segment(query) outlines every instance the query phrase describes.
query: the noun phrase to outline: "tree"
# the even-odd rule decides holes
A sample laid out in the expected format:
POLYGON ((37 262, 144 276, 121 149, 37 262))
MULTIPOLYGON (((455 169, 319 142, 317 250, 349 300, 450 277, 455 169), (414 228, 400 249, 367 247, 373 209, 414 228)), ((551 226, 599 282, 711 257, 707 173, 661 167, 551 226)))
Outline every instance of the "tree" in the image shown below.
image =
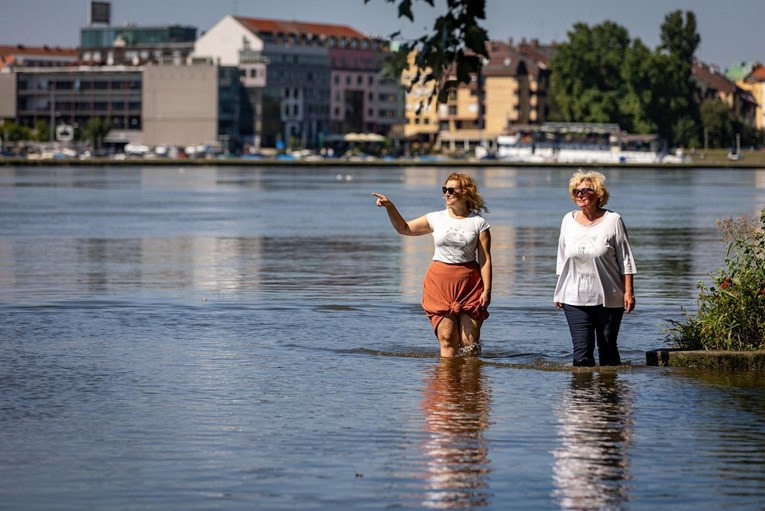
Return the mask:
POLYGON ((625 81, 625 94, 619 103, 625 130, 637 133, 654 133, 658 130, 656 123, 649 113, 649 108, 653 100, 653 83, 657 70, 652 52, 644 45, 640 39, 635 39, 632 45, 631 50, 627 52, 622 68, 622 76, 625 81))
POLYGON ((4 143, 11 142, 27 141, 32 139, 32 132, 30 128, 16 123, 12 121, 7 120, 1 125, 2 129, 2 136, 4 143))
MULTIPOLYGON (((479 72, 482 65, 482 58, 488 58, 487 44, 488 40, 487 31, 478 23, 485 18, 485 0, 447 0, 447 11, 435 19, 432 32, 402 44, 392 53, 391 64, 399 77, 407 67, 407 57, 412 51, 416 52, 415 63, 417 67, 417 72, 409 88, 419 83, 429 84, 432 88, 431 98, 436 95, 441 102, 445 102, 450 89, 456 88, 459 83, 469 83, 473 75, 479 72), (449 78, 456 75, 456 79, 449 78)), ((389 3, 398 3, 398 17, 405 17, 414 22, 412 7, 414 0, 384 0, 389 3)), ((435 0, 421 0, 433 7, 435 0)), ((392 40, 399 36, 398 32, 391 35, 392 40)), ((370 0, 364 0, 365 5, 370 0)))
POLYGON ((551 63, 553 71, 551 80, 555 98, 563 116, 567 121, 590 122, 614 122, 625 124, 620 107, 620 100, 627 93, 625 82, 622 77, 622 65, 626 58, 630 43, 627 30, 613 22, 608 21, 593 27, 578 22, 569 33, 569 41, 558 46, 556 53, 551 63))
POLYGON ((660 135, 672 145, 697 145, 700 134, 698 128, 701 124, 699 105, 697 100, 696 87, 692 79, 692 68, 695 52, 700 42, 700 37, 697 33, 695 14, 688 10, 683 17, 683 11, 678 10, 667 14, 661 28, 661 43, 657 51, 656 59, 657 67, 663 72, 655 76, 654 90, 655 96, 649 115, 655 120, 660 135))
POLYGON ((706 133, 708 142, 710 147, 718 148, 723 147, 730 147, 734 144, 735 138, 735 119, 729 107, 723 102, 718 99, 707 99, 702 102, 700 109, 700 114, 703 126, 706 133))
POLYGON ((84 133, 87 140, 91 142, 95 150, 101 149, 104 139, 109 132, 111 128, 110 122, 108 120, 97 117, 92 117, 87 122, 84 129, 84 133))
POLYGON ((610 21, 591 27, 582 23, 575 24, 567 41, 559 45, 556 55, 551 61, 553 94, 560 108, 564 120, 579 122, 609 122, 619 124, 622 129, 638 133, 656 132, 671 144, 698 144, 700 116, 696 90, 691 71, 695 52, 700 40, 696 30, 695 14, 676 11, 667 15, 661 29, 661 44, 654 52, 647 48, 640 39, 631 40, 626 29, 610 21))
POLYGON ((44 142, 51 141, 51 135, 49 122, 43 119, 36 120, 34 131, 34 137, 36 141, 44 142))

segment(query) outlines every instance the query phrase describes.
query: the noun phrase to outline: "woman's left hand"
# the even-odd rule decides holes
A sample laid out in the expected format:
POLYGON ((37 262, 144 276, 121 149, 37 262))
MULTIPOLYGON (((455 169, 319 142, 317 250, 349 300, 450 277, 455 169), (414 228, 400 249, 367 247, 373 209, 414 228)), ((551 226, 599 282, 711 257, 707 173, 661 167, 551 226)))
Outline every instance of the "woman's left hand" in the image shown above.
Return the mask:
POLYGON ((491 293, 488 291, 484 291, 481 296, 480 299, 480 307, 485 310, 489 307, 491 300, 491 293))
POLYGON ((633 311, 635 307, 635 303, 636 304, 634 295, 630 294, 625 294, 624 299, 624 308, 625 312, 629 313, 633 311))

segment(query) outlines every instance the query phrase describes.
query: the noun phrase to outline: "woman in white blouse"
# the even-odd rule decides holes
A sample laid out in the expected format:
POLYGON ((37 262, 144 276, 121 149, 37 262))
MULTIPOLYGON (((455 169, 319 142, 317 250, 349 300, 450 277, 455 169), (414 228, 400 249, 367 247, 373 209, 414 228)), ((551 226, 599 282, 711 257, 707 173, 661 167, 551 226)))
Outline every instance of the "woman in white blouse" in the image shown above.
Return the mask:
POLYGON ((580 169, 572 177, 569 184, 570 197, 579 209, 566 214, 562 220, 558 247, 556 272, 558 276, 554 297, 555 306, 565 312, 573 343, 573 366, 595 366, 594 349, 597 342, 600 366, 612 366, 621 364, 617 343, 617 338, 624 311, 630 313, 635 307, 633 276, 637 271, 624 222, 618 213, 604 208, 609 198, 603 174, 593 171, 585 171, 580 169))

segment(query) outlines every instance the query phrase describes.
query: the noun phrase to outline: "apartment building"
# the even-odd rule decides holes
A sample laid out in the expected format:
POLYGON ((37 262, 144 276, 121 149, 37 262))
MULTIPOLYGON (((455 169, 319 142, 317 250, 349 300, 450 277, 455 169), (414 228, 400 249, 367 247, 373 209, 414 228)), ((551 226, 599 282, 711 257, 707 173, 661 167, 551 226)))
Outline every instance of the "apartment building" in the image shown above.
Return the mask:
POLYGON ((715 98, 726 104, 732 111, 736 118, 742 121, 745 125, 755 127, 758 104, 750 88, 745 81, 735 82, 726 77, 717 67, 700 62, 694 62, 692 69, 692 77, 696 81, 701 100, 708 98, 715 98))
POLYGON ((245 49, 251 57, 257 57, 265 65, 265 84, 247 87, 248 112, 256 112, 252 138, 266 146, 292 146, 319 147, 327 135, 359 131, 390 135, 401 120, 402 96, 398 82, 382 75, 382 64, 388 52, 387 44, 381 39, 368 37, 348 26, 232 16, 226 16, 197 40, 194 54, 199 57, 209 57, 226 65, 242 66, 241 57, 245 49), (261 87, 259 94, 252 89, 261 87))
POLYGON ((412 87, 406 101, 406 119, 405 134, 409 142, 418 145, 432 144, 453 153, 466 153, 480 146, 488 149, 492 148, 497 136, 506 133, 511 125, 543 124, 549 113, 547 97, 550 75, 548 63, 554 47, 541 45, 536 41, 515 45, 511 42, 490 41, 487 46, 489 56, 478 75, 474 75, 470 83, 464 84, 449 92, 445 103, 437 104, 432 96, 432 84, 412 83, 416 73, 413 54, 409 57, 410 67, 402 76, 402 84, 412 87))
POLYGON ((741 79, 736 81, 736 84, 743 89, 751 93, 756 104, 754 115, 754 126, 758 129, 765 129, 765 68, 761 65, 756 65, 741 79))

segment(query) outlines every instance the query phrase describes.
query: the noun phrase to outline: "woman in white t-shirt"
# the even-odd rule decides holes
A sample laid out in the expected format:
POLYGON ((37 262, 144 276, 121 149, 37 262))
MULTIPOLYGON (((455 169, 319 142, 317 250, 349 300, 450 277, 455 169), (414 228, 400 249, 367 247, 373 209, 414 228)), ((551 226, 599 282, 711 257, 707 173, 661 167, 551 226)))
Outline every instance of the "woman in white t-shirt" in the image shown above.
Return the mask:
POLYGON ((565 312, 573 343, 573 365, 578 366, 595 366, 594 348, 597 341, 600 366, 621 364, 617 343, 617 338, 624 311, 630 313, 635 307, 633 276, 637 271, 624 222, 618 213, 604 209, 609 197, 603 174, 593 171, 586 172, 580 169, 572 177, 569 184, 570 197, 579 208, 565 215, 562 221, 558 247, 556 272, 558 276, 554 297, 555 306, 565 312))
POLYGON ((451 173, 442 188, 446 206, 445 210, 429 213, 409 221, 404 219, 390 200, 382 194, 374 193, 377 206, 385 208, 393 226, 399 234, 408 236, 433 235, 435 248, 433 259, 426 273, 423 283, 422 305, 430 320, 440 344, 440 353, 442 357, 480 354, 480 331, 483 321, 489 316, 488 309, 491 299, 492 270, 490 250, 491 240, 488 223, 481 215, 481 211, 487 211, 484 201, 478 192, 476 183, 472 177, 458 173, 451 173))

